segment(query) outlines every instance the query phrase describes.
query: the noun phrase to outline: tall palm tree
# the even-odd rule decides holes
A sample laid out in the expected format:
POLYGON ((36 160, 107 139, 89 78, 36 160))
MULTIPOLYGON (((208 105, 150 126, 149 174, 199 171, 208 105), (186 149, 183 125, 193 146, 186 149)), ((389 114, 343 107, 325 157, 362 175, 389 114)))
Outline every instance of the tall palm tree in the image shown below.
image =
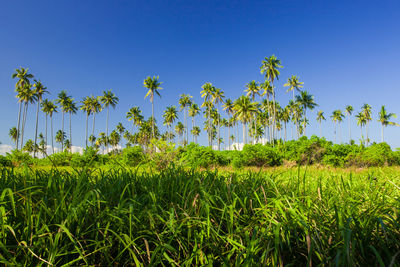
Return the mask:
POLYGON ((274 102, 273 107, 273 123, 272 127, 273 139, 275 138, 275 129, 276 119, 275 98, 275 94, 274 81, 279 79, 280 71, 277 69, 282 68, 280 60, 274 55, 273 55, 269 57, 265 57, 260 68, 262 74, 265 74, 265 78, 269 80, 271 82, 273 101, 274 102))
MULTIPOLYGON (((261 95, 259 94, 260 88, 258 84, 258 83, 253 80, 247 84, 246 85, 246 90, 245 88, 246 96, 251 97, 252 101, 255 102, 255 99, 256 95, 261 95)), ((256 122, 255 121, 255 114, 253 114, 252 123, 253 124, 256 122)), ((250 127, 254 127, 252 124, 252 126, 250 127)))
MULTIPOLYGON (((35 97, 37 101, 36 123, 35 130, 35 138, 34 142, 35 148, 37 145, 37 139, 38 123, 39 107, 42 102, 44 93, 48 93, 47 88, 39 81, 35 80, 35 84, 32 86, 35 88, 34 91, 36 96, 35 97)), ((34 151, 34 157, 36 157, 36 151, 34 151)))
POLYGON ((351 142, 351 129, 350 118, 352 114, 353 110, 353 107, 351 105, 347 105, 345 108, 345 113, 348 118, 349 134, 349 142, 351 142))
POLYGON ((211 111, 213 104, 211 100, 213 94, 216 88, 209 82, 207 82, 200 88, 204 89, 200 92, 202 98, 204 98, 204 103, 203 101, 202 107, 206 107, 207 111, 207 119, 208 125, 207 129, 208 137, 208 143, 210 147, 212 146, 211 141, 211 133, 210 131, 211 127, 210 122, 211 124, 211 118, 210 120, 211 115, 211 111))
MULTIPOLYGON (((133 135, 133 131, 135 124, 138 128, 141 125, 144 119, 144 118, 141 113, 141 111, 139 107, 135 106, 136 107, 133 107, 127 112, 126 117, 129 121, 132 121, 132 126, 131 135, 133 135)), ((137 141, 136 139, 135 141, 137 141)))
POLYGON ((171 131, 171 125, 176 121, 174 120, 178 119, 178 113, 176 107, 177 106, 168 106, 164 112, 163 116, 164 120, 164 122, 163 124, 167 126, 167 130, 168 129, 170 133, 171 131))
MULTIPOLYGON (((91 112, 93 115, 92 132, 92 136, 96 136, 94 135, 95 127, 95 118, 96 114, 102 111, 102 107, 100 103, 100 97, 97 97, 91 96, 90 103, 91 112)), ((95 142, 92 142, 92 146, 93 144, 95 142)))
POLYGON ((22 122, 21 141, 21 149, 23 146, 23 141, 25 129, 26 120, 28 113, 28 106, 36 101, 36 96, 35 92, 32 88, 31 84, 27 83, 25 83, 23 88, 19 91, 19 98, 24 102, 24 106, 22 122))
MULTIPOLYGON (((306 110, 308 109, 313 110, 317 105, 314 100, 314 96, 307 93, 309 92, 306 91, 301 91, 300 95, 296 96, 296 101, 303 107, 304 115, 304 119, 305 117, 304 123, 306 120, 306 110)), ((306 124, 303 124, 304 129, 304 133, 305 135, 306 128, 306 124)))
POLYGON ((178 101, 180 105, 180 111, 184 110, 183 111, 184 115, 184 122, 185 128, 184 139, 186 134, 186 142, 188 142, 188 132, 187 115, 187 108, 192 104, 192 100, 190 99, 193 97, 187 94, 181 94, 180 97, 179 101, 178 101))
POLYGON ((69 98, 65 105, 65 112, 68 113, 69 113, 69 142, 68 142, 72 148, 72 125, 71 120, 72 114, 76 114, 78 108, 77 108, 76 104, 72 98, 69 98))
POLYGON ((322 130, 321 126, 322 120, 326 120, 326 118, 324 116, 324 112, 320 110, 319 112, 318 110, 317 116, 317 120, 319 124, 320 136, 321 138, 322 136, 322 130))
MULTIPOLYGON (((224 104, 223 106, 223 110, 225 110, 227 114, 229 119, 228 120, 228 137, 230 136, 230 130, 232 123, 232 122, 231 118, 234 112, 234 104, 232 100, 228 98, 229 99, 226 99, 224 104)), ((228 149, 230 149, 230 138, 228 138, 228 145, 228 149)))
MULTIPOLYGON (((52 150, 53 155, 54 153, 54 146, 53 139, 54 141, 53 132, 53 119, 52 121, 53 114, 58 112, 56 104, 51 101, 49 101, 48 106, 46 108, 47 114, 48 114, 50 118, 51 128, 51 136, 52 150)), ((46 148, 47 150, 47 147, 46 148)))
MULTIPOLYGON (((268 128, 268 141, 270 141, 272 134, 272 127, 270 127, 272 119, 271 113, 272 115, 272 113, 270 109, 271 107, 270 103, 269 98, 272 94, 273 93, 273 89, 269 80, 265 80, 264 83, 261 83, 260 86, 263 89, 262 96, 267 96, 265 97, 267 98, 262 100, 262 105, 263 109, 266 113, 266 120, 267 118, 266 124, 268 128)), ((267 139, 267 132, 265 132, 265 136, 267 139)))
MULTIPOLYGON (((65 108, 66 109, 68 102, 69 100, 70 102, 70 96, 68 96, 65 90, 63 90, 58 94, 58 98, 56 99, 56 103, 59 104, 60 109, 61 107, 62 117, 62 128, 61 130, 64 134, 64 115, 66 112, 65 108)), ((61 150, 64 151, 64 140, 61 141, 61 146, 62 146, 61 150)), ((59 135, 63 138, 64 138, 64 135, 59 135)))
POLYGON ((86 119, 85 136, 85 143, 86 149, 88 146, 88 120, 89 116, 92 112, 91 105, 91 97, 87 96, 81 101, 80 111, 81 109, 86 115, 86 119))
POLYGON ((368 129, 369 123, 372 119, 371 114, 372 116, 372 107, 368 104, 364 104, 362 107, 362 111, 364 115, 366 122, 366 143, 368 147, 369 141, 368 129))
POLYGON ((162 88, 159 86, 163 83, 161 82, 159 82, 159 76, 153 76, 153 78, 152 79, 149 75, 144 81, 144 82, 143 86, 149 90, 145 96, 145 99, 148 95, 150 97, 150 101, 152 105, 152 115, 153 119, 152 126, 152 137, 155 138, 154 121, 154 94, 157 94, 160 98, 161 96, 159 92, 162 88))
MULTIPOLYGON (((15 85, 16 91, 18 94, 20 90, 22 90, 25 86, 25 84, 30 84, 30 80, 28 79, 32 79, 34 76, 27 71, 30 69, 20 67, 20 69, 16 69, 12 76, 13 79, 16 78, 18 79, 15 85)), ((19 99, 19 110, 18 117, 17 132, 20 133, 20 122, 22 106, 22 101, 19 99)), ((19 137, 16 142, 16 147, 18 150, 19 139, 19 137)), ((17 93, 17 97, 18 99, 19 97, 17 93)), ((22 150, 22 145, 21 148, 22 150)))
POLYGON ((357 119, 357 125, 361 126, 360 127, 362 140, 364 140, 363 136, 362 127, 366 125, 367 121, 364 113, 362 111, 360 112, 355 116, 357 119))
POLYGON ((300 88, 302 88, 304 83, 305 82, 300 82, 298 77, 294 75, 292 75, 288 80, 286 84, 284 84, 284 87, 289 87, 286 92, 288 92, 292 91, 293 93, 293 101, 295 101, 295 90, 301 92, 300 88))
POLYGON ((253 114, 257 110, 256 107, 253 102, 251 102, 250 98, 246 96, 240 96, 234 103, 234 107, 235 113, 240 121, 242 122, 243 126, 243 143, 245 146, 246 142, 246 125, 250 120, 253 114))
POLYGON ((184 142, 183 141, 182 136, 184 132, 185 127, 183 123, 182 122, 178 122, 176 126, 175 127, 175 131, 178 136, 181 137, 181 144, 183 145, 184 142))
POLYGON ((281 119, 284 124, 284 139, 285 143, 287 139, 287 133, 286 126, 288 122, 289 124, 290 118, 290 108, 288 106, 284 106, 286 107, 282 110, 281 115, 281 119))
MULTIPOLYGON (((55 141, 58 143, 61 143, 66 139, 66 135, 65 132, 61 131, 63 130, 58 130, 56 133, 55 141)), ((64 147, 64 144, 60 144, 62 145, 62 148, 64 147)), ((62 153, 63 152, 65 151, 62 149, 62 153)))
MULTIPOLYGON (((103 91, 103 96, 100 97, 100 100, 103 105, 103 108, 107 108, 106 128, 106 134, 108 137, 108 128, 109 114, 109 110, 110 106, 114 108, 114 110, 119 100, 119 98, 115 96, 115 94, 110 90, 108 91, 103 91)), ((106 147, 107 153, 108 151, 108 143, 106 147)))
POLYGON ((342 121, 344 117, 344 116, 341 110, 334 110, 331 116, 333 122, 334 122, 335 127, 334 131, 335 129, 335 140, 334 140, 336 144, 336 130, 337 126, 336 128, 337 123, 343 122, 342 121))
POLYGON ((212 96, 212 100, 217 106, 217 111, 216 109, 218 116, 217 122, 218 136, 218 150, 220 150, 220 121, 219 108, 219 104, 223 104, 225 96, 223 91, 221 89, 217 88, 216 88, 213 93, 212 96))
POLYGON ((191 133, 194 137, 195 139, 195 143, 197 143, 197 138, 199 135, 201 131, 200 127, 198 126, 194 126, 191 131, 191 133))
POLYGON ((385 106, 382 106, 380 111, 378 120, 381 124, 382 128, 381 129, 381 142, 384 142, 384 127, 386 127, 389 125, 398 126, 400 125, 396 123, 389 120, 393 117, 396 118, 397 118, 396 114, 387 112, 385 106))
MULTIPOLYGON (((193 102, 190 106, 188 112, 189 117, 193 118, 192 119, 192 131, 195 126, 196 126, 195 121, 195 117, 199 114, 200 110, 199 106, 195 103, 193 102)), ((196 141, 194 139, 193 133, 192 135, 192 142, 196 141)))

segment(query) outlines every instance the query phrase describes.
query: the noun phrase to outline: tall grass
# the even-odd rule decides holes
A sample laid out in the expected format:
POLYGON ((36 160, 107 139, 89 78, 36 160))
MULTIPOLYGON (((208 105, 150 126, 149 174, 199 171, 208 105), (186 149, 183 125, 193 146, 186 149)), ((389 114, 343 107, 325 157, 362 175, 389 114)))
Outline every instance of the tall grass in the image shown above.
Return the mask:
POLYGON ((244 174, 190 171, 173 168, 154 174, 117 169, 92 173, 89 169, 71 172, 54 170, 44 171, 26 169, 22 172, 2 168, 0 182, 0 262, 7 265, 149 265, 277 265, 398 266, 400 262, 400 220, 399 216, 400 198, 399 177, 392 173, 378 172, 374 174, 328 174, 316 170, 308 171, 302 170, 268 174, 251 172, 244 174))

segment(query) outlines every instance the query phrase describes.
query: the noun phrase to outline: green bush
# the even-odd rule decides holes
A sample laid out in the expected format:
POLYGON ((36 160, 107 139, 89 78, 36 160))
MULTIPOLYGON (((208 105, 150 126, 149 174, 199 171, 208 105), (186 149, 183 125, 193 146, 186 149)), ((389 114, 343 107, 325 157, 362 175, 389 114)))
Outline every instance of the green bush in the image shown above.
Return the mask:
POLYGON ((245 145, 241 153, 238 153, 234 159, 233 162, 234 167, 251 166, 255 166, 259 167, 264 166, 277 166, 282 164, 282 156, 272 147, 260 144, 254 145, 245 145))
POLYGON ((218 157, 216 151, 213 150, 209 147, 205 147, 197 145, 199 144, 190 143, 184 150, 183 149, 179 155, 180 162, 184 164, 185 165, 192 167, 200 167, 207 168, 218 163, 218 157))
POLYGON ((11 153, 6 153, 6 158, 10 161, 11 161, 14 166, 18 166, 23 164, 30 165, 34 163, 33 158, 28 154, 30 153, 23 152, 19 150, 12 150, 11 153))
POLYGON ((129 166, 136 166, 142 162, 145 158, 145 156, 141 147, 139 146, 134 146, 130 147, 124 148, 121 155, 123 163, 129 166))
POLYGON ((12 167, 12 161, 8 158, 4 156, 0 155, 0 166, 5 167, 12 167))

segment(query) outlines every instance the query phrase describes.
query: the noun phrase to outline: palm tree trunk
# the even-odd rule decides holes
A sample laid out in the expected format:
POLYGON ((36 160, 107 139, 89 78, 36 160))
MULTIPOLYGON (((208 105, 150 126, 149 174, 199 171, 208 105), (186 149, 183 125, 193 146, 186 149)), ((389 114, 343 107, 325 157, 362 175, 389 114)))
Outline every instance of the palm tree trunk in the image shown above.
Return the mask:
POLYGON ((369 144, 368 129, 368 124, 369 124, 367 121, 366 128, 366 141, 367 147, 369 144))
POLYGON ((381 131, 382 135, 382 141, 380 142, 384 142, 384 126, 382 122, 382 127, 381 131))
POLYGON ((70 139, 70 148, 71 146, 70 152, 72 152, 72 132, 71 119, 72 113, 70 110, 69 115, 69 123, 70 139))
POLYGON ((20 101, 19 104, 18 120, 17 129, 17 133, 16 148, 18 150, 19 141, 20 137, 20 121, 21 113, 22 105, 22 101, 20 101))
POLYGON ((89 114, 87 112, 86 115, 86 127, 85 131, 86 139, 85 141, 86 145, 86 149, 88 146, 88 118, 89 114))
MULTIPOLYGON (((273 130, 272 128, 273 136, 273 140, 275 139, 276 123, 276 109, 275 94, 275 90, 273 89, 273 112, 274 110, 273 119, 273 130)), ((273 142, 273 148, 274 146, 274 140, 273 142)), ((273 87, 273 85, 271 86, 273 87)))
POLYGON ((47 150, 48 134, 48 126, 47 128, 48 122, 48 116, 46 112, 45 128, 45 132, 46 130, 45 135, 45 150, 47 154, 47 150))
POLYGON ((211 131, 210 122, 211 110, 209 107, 208 114, 208 130, 207 128, 208 138, 209 146, 212 147, 211 140, 211 131))
POLYGON ((54 146, 53 139, 54 141, 53 134, 53 129, 52 116, 50 116, 51 124, 51 136, 52 150, 52 154, 54 154, 54 146))
POLYGON ((321 139, 322 135, 322 131, 321 124, 321 120, 319 123, 320 137, 321 139))
POLYGON ((25 104, 23 117, 22 126, 21 141, 21 151, 23 147, 23 145, 24 133, 26 121, 27 114, 28 108, 28 104, 26 101, 25 104))
POLYGON ((38 99, 37 106, 36 119, 35 134, 34 151, 34 158, 36 158, 36 153, 37 139, 37 135, 38 123, 38 119, 39 109, 40 99, 38 99))
POLYGON ((246 143, 246 137, 245 139, 246 135, 246 125, 247 124, 243 123, 243 147, 246 143))
MULTIPOLYGON (((109 105, 107 108, 107 112, 106 127, 106 135, 108 138, 108 128, 109 114, 109 105)), ((106 150, 108 154, 108 141, 106 144, 106 150)))
POLYGON ((154 115, 154 101, 152 101, 152 138, 155 138, 154 124, 155 120, 154 115))
POLYGON ((192 132, 195 126, 194 117, 193 115, 192 120, 192 128, 191 132, 192 136, 192 142, 196 141, 195 140, 194 136, 192 132))
POLYGON ((334 124, 334 143, 336 143, 336 121, 334 124))
MULTIPOLYGON (((229 121, 228 126, 228 150, 230 150, 230 126, 231 126, 229 121)), ((230 122, 230 117, 229 120, 230 122)))
POLYGON ((61 149, 63 153, 64 149, 64 111, 62 111, 62 142, 61 140, 62 149, 61 149))
MULTIPOLYGON (((92 136, 94 136, 95 122, 95 113, 93 113, 93 117, 92 130, 92 136)), ((93 143, 92 141, 92 145, 93 147, 93 143)), ((108 136, 107 137, 108 139, 108 136)))
POLYGON ((284 122, 284 141, 286 142, 287 133, 286 128, 286 122, 284 122))
POLYGON ((349 144, 351 141, 351 130, 350 117, 350 113, 348 118, 349 132, 349 144))

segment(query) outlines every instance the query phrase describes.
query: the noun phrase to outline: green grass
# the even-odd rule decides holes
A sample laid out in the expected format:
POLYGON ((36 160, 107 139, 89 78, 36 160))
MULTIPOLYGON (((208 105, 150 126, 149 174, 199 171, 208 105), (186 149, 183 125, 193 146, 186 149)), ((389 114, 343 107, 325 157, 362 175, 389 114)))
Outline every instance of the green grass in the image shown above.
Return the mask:
POLYGON ((280 168, 256 172, 243 170, 239 173, 228 171, 201 171, 173 169, 155 173, 122 169, 100 170, 33 170, 27 169, 2 169, 0 180, 0 262, 7 265, 133 265, 274 265, 302 266, 306 265, 371 266, 400 266, 400 260, 400 180, 397 169, 388 168, 357 171, 308 168, 280 168))

